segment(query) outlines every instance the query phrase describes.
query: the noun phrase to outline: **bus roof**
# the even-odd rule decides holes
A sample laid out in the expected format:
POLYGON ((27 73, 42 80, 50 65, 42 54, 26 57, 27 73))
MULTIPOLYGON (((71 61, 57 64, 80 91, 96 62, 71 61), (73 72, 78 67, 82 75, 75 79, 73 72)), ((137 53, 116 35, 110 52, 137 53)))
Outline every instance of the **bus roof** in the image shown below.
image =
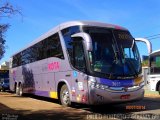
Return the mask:
POLYGON ((61 30, 68 27, 78 25, 95 26, 102 27, 110 28, 119 29, 128 30, 126 28, 116 25, 105 23, 93 21, 69 21, 71 22, 66 22, 59 25, 60 26, 60 30, 61 30))
POLYGON ((152 55, 158 52, 160 53, 160 49, 158 50, 153 51, 150 55, 152 55))
POLYGON ((13 56, 29 47, 41 41, 55 33, 59 31, 68 27, 75 26, 79 26, 77 25, 82 26, 92 26, 103 27, 116 29, 123 30, 129 30, 121 26, 111 24, 99 22, 91 21, 69 21, 71 22, 66 22, 59 25, 53 28, 44 34, 40 36, 40 37, 36 39, 30 44, 24 48, 12 55, 13 56))

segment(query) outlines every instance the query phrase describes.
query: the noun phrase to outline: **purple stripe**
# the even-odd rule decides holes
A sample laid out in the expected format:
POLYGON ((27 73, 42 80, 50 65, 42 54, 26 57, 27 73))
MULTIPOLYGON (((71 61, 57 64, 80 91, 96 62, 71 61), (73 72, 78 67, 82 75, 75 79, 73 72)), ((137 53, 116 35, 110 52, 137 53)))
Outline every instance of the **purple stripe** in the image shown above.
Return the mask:
POLYGON ((40 91, 36 90, 34 94, 40 96, 50 97, 50 95, 48 91, 40 91))
POLYGON ((100 83, 111 87, 127 87, 135 85, 134 84, 134 80, 113 80, 101 78, 100 81, 100 83))

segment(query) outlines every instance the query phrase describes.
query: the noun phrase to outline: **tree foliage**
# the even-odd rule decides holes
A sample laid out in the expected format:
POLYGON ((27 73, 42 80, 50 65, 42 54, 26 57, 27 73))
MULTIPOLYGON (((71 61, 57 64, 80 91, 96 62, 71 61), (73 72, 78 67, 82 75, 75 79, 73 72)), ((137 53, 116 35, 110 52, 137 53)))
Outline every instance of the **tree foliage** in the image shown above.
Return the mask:
POLYGON ((7 24, 0 24, 0 58, 1 60, 5 52, 5 45, 6 39, 5 41, 4 37, 5 39, 4 34, 5 33, 9 25, 7 24))
MULTIPOLYGON (((16 13, 21 14, 19 9, 18 9, 12 5, 8 2, 4 2, 2 3, 3 0, 0 0, 0 20, 5 17, 9 17, 8 18, 12 16, 13 15, 18 14, 16 13)), ((5 35, 4 35, 8 28, 9 28, 9 24, 7 23, 0 23, 0 60, 1 60, 5 52, 5 44, 6 40, 5 39, 5 35)))
POLYGON ((149 61, 148 60, 144 60, 143 62, 142 60, 142 66, 144 67, 148 67, 149 65, 149 61))

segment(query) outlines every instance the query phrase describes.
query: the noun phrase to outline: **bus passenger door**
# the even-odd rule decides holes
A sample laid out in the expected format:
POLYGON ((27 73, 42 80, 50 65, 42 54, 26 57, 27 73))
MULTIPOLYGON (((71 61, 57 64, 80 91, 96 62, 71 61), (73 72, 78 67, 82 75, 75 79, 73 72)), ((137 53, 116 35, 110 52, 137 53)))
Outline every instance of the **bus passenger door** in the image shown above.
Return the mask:
POLYGON ((85 74, 86 72, 86 62, 84 50, 83 43, 81 39, 83 38, 74 38, 73 45, 73 65, 75 69, 73 72, 73 80, 72 93, 71 91, 72 95, 72 99, 74 96, 75 101, 81 103, 88 103, 88 88, 87 75, 85 74))

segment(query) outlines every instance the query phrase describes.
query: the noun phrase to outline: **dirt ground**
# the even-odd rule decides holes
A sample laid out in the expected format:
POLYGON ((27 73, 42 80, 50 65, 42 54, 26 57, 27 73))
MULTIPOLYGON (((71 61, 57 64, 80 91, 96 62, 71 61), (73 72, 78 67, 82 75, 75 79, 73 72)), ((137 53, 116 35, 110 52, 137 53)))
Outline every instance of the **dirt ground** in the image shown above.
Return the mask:
POLYGON ((8 115, 9 116, 18 116, 18 119, 24 119, 28 120, 37 119, 35 120, 44 119, 57 119, 61 120, 68 119, 83 119, 88 112, 87 112, 84 110, 71 108, 69 107, 64 107, 59 104, 57 100, 50 99, 36 96, 30 96, 20 97, 10 93, 0 93, 0 113, 2 114, 2 118, 8 115))
MULTIPOLYGON (((83 119, 87 120, 96 119, 96 120, 106 118, 107 115, 121 115, 125 114, 129 115, 138 114, 149 114, 153 116, 156 115, 156 118, 160 118, 160 96, 145 96, 144 100, 138 102, 116 105, 109 105, 99 106, 92 108, 90 106, 84 105, 78 105, 78 104, 71 108, 72 107, 65 107, 61 106, 58 102, 58 100, 55 100, 47 98, 35 96, 30 96, 28 95, 24 97, 19 97, 14 94, 6 92, 0 92, 0 120, 51 120, 75 120, 73 119, 79 120, 83 119), (134 108, 127 109, 126 105, 127 106, 141 106, 141 108, 140 109, 134 108)), ((119 116, 117 116, 116 119, 119 119, 119 116)))

